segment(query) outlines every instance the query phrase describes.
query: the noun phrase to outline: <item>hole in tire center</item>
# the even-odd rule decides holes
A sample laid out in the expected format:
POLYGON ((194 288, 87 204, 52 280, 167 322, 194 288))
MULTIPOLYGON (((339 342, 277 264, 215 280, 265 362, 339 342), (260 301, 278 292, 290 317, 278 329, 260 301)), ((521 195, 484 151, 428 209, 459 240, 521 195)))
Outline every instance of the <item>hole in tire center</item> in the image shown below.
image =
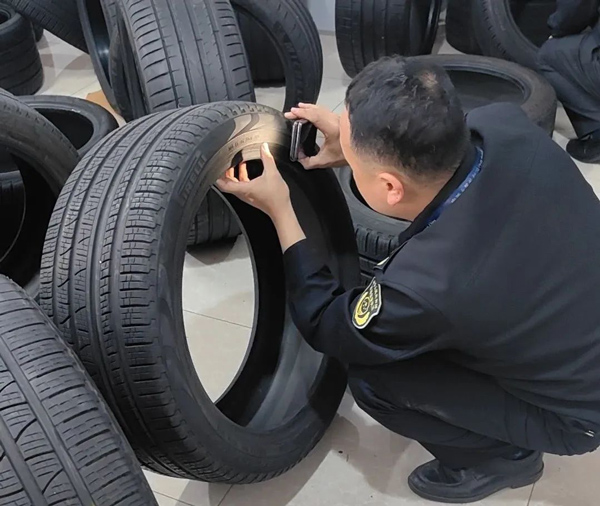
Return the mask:
POLYGON ((56 127, 71 143, 78 150, 85 146, 91 139, 94 133, 94 128, 90 120, 81 114, 70 111, 65 111, 40 107, 36 107, 35 104, 32 104, 36 111, 42 115, 56 127))
POLYGON ((10 17, 7 12, 1 11, 0 12, 0 25, 5 23, 9 21, 10 17))
POLYGON ((4 149, 0 149, 0 227, 0 273, 9 277, 35 296, 36 284, 45 236, 57 196, 58 190, 53 191, 49 185, 33 166, 15 154, 4 149))
POLYGON ((510 102, 522 105, 526 98, 524 91, 517 83, 512 81, 507 77, 496 76, 474 70, 465 70, 450 68, 446 68, 452 82, 457 91, 465 113, 482 106, 497 102, 510 102))
MULTIPOLYGON (((323 356, 312 349, 304 340, 291 320, 287 306, 283 260, 276 232, 269 218, 261 212, 230 196, 222 197, 216 192, 209 193, 208 198, 224 198, 238 218, 243 235, 226 243, 189 248, 185 258, 182 286, 185 331, 192 364, 204 390, 222 414, 238 425, 262 431, 279 427, 303 411, 310 402, 311 391, 323 364, 323 356)), ((302 226, 311 236, 314 247, 324 252, 332 249, 310 197, 315 192, 308 180, 283 167, 290 163, 281 151, 275 159, 290 188, 293 203, 302 226)), ((248 169, 251 179, 262 172, 261 161, 248 161, 248 169)))
POLYGON ((188 236, 188 248, 185 259, 182 289, 185 328, 188 345, 195 370, 205 391, 213 402, 217 401, 229 387, 238 374, 250 346, 254 319, 255 297, 254 271, 246 237, 240 231, 237 218, 221 198, 212 190, 196 215, 188 236), (214 217, 211 224, 208 220, 207 208, 214 217))

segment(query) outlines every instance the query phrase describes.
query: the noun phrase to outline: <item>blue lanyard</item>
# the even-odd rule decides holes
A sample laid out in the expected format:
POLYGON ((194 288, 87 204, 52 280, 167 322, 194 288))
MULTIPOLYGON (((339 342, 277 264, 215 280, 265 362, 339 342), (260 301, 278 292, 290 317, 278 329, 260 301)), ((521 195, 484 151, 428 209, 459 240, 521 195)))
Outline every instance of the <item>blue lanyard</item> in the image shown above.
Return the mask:
POLYGON ((441 205, 433 212, 426 225, 429 226, 439 219, 444 210, 455 202, 460 198, 473 182, 476 177, 481 171, 483 163, 483 151, 479 148, 477 148, 477 158, 470 172, 462 183, 445 202, 441 205))

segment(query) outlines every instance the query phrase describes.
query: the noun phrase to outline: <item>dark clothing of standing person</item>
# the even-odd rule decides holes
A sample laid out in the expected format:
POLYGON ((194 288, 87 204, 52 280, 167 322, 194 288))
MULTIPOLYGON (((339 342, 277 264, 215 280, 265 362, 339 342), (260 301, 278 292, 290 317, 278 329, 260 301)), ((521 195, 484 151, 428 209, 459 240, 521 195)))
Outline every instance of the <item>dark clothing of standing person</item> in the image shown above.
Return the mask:
POLYGON ((539 52, 539 69, 554 87, 572 123, 578 138, 569 143, 567 150, 573 157, 583 162, 594 163, 600 162, 600 24, 599 20, 600 0, 557 0, 557 10, 549 19, 552 36, 542 47, 539 52))
POLYGON ((311 120, 324 134, 325 144, 317 156, 300 160, 305 168, 350 164, 356 186, 370 207, 388 216, 413 222, 400 236, 400 247, 378 266, 368 287, 344 290, 299 224, 287 188, 268 154, 264 154, 265 175, 251 181, 241 167, 239 182, 232 173, 219 186, 268 213, 277 229, 283 250, 290 313, 311 347, 348 365, 350 389, 359 406, 391 431, 418 441, 436 458, 413 471, 407 482, 417 495, 440 502, 474 502, 502 489, 526 486, 540 479, 543 471, 542 452, 569 456, 594 451, 600 444, 600 271, 596 264, 600 246, 600 202, 569 156, 515 104, 495 104, 472 111, 466 120, 454 87, 444 69, 416 59, 386 58, 367 66, 350 84, 341 118, 312 104, 293 109, 287 118, 311 120))

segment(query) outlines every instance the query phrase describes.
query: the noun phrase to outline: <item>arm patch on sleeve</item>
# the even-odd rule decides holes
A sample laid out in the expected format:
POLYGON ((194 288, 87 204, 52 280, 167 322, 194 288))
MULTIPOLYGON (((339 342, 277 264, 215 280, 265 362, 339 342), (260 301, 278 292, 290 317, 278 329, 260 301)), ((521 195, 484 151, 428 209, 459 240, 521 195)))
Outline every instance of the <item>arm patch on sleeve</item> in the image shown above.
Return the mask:
POLYGON ((375 316, 379 314, 382 306, 381 287, 377 282, 375 278, 373 279, 358 300, 354 309, 352 320, 355 327, 360 330, 366 328, 375 316))

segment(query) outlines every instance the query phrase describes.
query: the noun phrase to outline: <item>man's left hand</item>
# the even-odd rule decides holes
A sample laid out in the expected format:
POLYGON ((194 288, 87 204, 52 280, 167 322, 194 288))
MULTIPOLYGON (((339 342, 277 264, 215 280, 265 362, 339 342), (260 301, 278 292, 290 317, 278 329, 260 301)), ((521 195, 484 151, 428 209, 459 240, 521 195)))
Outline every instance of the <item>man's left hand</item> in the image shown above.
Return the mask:
POLYGON ((261 146, 261 157, 264 168, 262 175, 252 180, 248 176, 246 163, 242 162, 238 168, 238 178, 235 177, 235 168, 229 169, 222 178, 217 181, 216 185, 222 192, 233 194, 244 202, 257 208, 265 213, 274 221, 278 213, 287 211, 291 204, 289 188, 279 171, 267 144, 261 146))

